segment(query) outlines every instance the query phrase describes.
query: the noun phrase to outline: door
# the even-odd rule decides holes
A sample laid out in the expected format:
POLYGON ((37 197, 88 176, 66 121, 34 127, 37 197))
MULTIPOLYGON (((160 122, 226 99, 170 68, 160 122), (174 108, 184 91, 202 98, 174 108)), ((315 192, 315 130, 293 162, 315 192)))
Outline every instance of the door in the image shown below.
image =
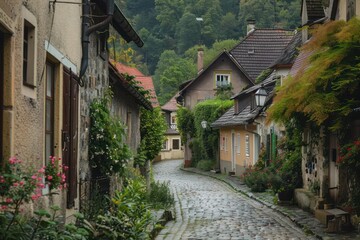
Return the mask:
POLYGON ((329 171, 329 194, 331 199, 336 203, 338 198, 339 188, 339 169, 337 164, 336 164, 339 154, 337 150, 338 148, 337 149, 338 144, 336 134, 335 136, 334 134, 330 136, 330 145, 329 149, 330 153, 329 154, 330 158, 329 171))
POLYGON ((231 164, 232 172, 236 173, 236 141, 235 134, 232 130, 231 137, 231 143, 232 141, 231 148, 231 164))
POLYGON ((77 196, 77 157, 78 135, 78 92, 79 90, 78 85, 74 78, 75 77, 70 70, 64 68, 63 77, 63 107, 62 150, 63 161, 65 165, 69 167, 67 173, 67 184, 68 188, 67 195, 67 208, 71 208, 74 207, 74 201, 77 196))

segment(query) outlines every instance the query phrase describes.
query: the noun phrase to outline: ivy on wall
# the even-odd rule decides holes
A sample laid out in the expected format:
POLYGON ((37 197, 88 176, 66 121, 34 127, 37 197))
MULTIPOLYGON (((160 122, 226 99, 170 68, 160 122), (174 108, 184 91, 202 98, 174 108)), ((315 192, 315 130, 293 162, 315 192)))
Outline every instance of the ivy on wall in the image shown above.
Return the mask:
POLYGON ((216 160, 218 152, 217 151, 218 147, 219 131, 208 126, 204 129, 201 125, 201 121, 207 121, 208 125, 209 125, 217 119, 227 111, 233 104, 233 100, 223 100, 216 98, 218 99, 214 99, 201 102, 196 105, 193 111, 191 111, 185 108, 180 108, 177 113, 179 130, 181 134, 182 139, 188 140, 187 137, 193 138, 190 146, 193 153, 192 164, 196 164, 198 162, 202 160, 216 160))
POLYGON ((127 163, 131 156, 130 148, 124 143, 126 135, 125 132, 125 128, 120 120, 110 114, 109 105, 112 98, 112 94, 111 90, 109 90, 104 98, 94 100, 90 107, 90 116, 91 126, 90 124, 89 156, 90 166, 94 169, 100 170, 100 173, 104 175, 110 175, 122 172, 125 168, 127 163))
POLYGON ((322 125, 326 124, 332 130, 339 130, 344 128, 353 109, 360 106, 360 60, 359 56, 360 50, 360 19, 354 18, 348 22, 338 21, 330 22, 316 28, 310 41, 302 47, 301 51, 311 53, 311 57, 306 61, 303 62, 301 69, 294 77, 291 77, 284 81, 284 85, 278 89, 273 105, 269 110, 269 120, 284 121, 291 119, 295 113, 303 113, 309 120, 314 122, 318 125, 322 125))
POLYGON ((164 118, 159 107, 152 110, 147 110, 141 107, 140 129, 141 141, 140 146, 138 150, 138 154, 135 158, 135 164, 138 164, 140 166, 144 166, 145 163, 154 159, 160 151, 164 140, 164 136, 167 126, 164 118))

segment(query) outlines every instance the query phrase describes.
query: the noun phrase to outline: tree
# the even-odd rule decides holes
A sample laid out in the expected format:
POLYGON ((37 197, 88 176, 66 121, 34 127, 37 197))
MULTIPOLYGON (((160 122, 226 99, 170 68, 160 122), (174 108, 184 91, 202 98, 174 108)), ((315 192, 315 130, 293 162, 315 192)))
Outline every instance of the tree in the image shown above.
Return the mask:
POLYGON ((160 23, 160 30, 168 34, 166 35, 174 36, 176 28, 176 26, 183 14, 184 10, 184 4, 183 0, 155 0, 155 6, 156 14, 157 12, 156 18, 160 23))
POLYGON ((239 39, 240 37, 239 28, 239 24, 234 13, 229 12, 223 16, 220 23, 219 33, 220 31, 219 38, 220 40, 227 39, 239 39))
POLYGON ((177 40, 177 49, 178 53, 183 53, 183 52, 196 44, 200 43, 201 35, 200 23, 196 20, 196 16, 193 14, 189 13, 185 13, 178 22, 175 35, 177 40))

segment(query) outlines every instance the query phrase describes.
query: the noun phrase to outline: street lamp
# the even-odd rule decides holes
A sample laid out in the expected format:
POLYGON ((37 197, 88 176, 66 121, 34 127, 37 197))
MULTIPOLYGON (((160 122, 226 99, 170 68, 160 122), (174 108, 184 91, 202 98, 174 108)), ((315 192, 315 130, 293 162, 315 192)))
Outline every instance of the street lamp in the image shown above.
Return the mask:
POLYGON ((255 94, 256 105, 259 107, 263 107, 264 106, 267 95, 267 94, 266 90, 262 87, 258 89, 255 94))
POLYGON ((208 121, 205 120, 201 121, 201 125, 203 129, 206 129, 207 127, 207 122, 208 121))

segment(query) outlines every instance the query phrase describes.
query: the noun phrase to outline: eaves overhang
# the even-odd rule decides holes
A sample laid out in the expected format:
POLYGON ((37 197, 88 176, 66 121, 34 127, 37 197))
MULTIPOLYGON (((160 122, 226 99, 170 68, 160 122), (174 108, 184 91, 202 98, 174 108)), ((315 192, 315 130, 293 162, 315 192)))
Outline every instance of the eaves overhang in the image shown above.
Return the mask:
MULTIPOLYGON (((114 13, 111 24, 118 33, 123 37, 126 42, 130 42, 133 41, 138 47, 142 47, 144 44, 140 37, 134 29, 121 11, 117 4, 115 2, 114 7, 114 13)), ((94 0, 94 1, 100 9, 101 11, 106 12, 106 8, 107 0, 94 0)))
POLYGON ((148 110, 152 110, 153 108, 150 101, 148 100, 141 94, 131 85, 129 83, 117 70, 109 61, 109 73, 110 77, 115 83, 117 82, 128 92, 135 98, 138 103, 146 109, 148 110))

